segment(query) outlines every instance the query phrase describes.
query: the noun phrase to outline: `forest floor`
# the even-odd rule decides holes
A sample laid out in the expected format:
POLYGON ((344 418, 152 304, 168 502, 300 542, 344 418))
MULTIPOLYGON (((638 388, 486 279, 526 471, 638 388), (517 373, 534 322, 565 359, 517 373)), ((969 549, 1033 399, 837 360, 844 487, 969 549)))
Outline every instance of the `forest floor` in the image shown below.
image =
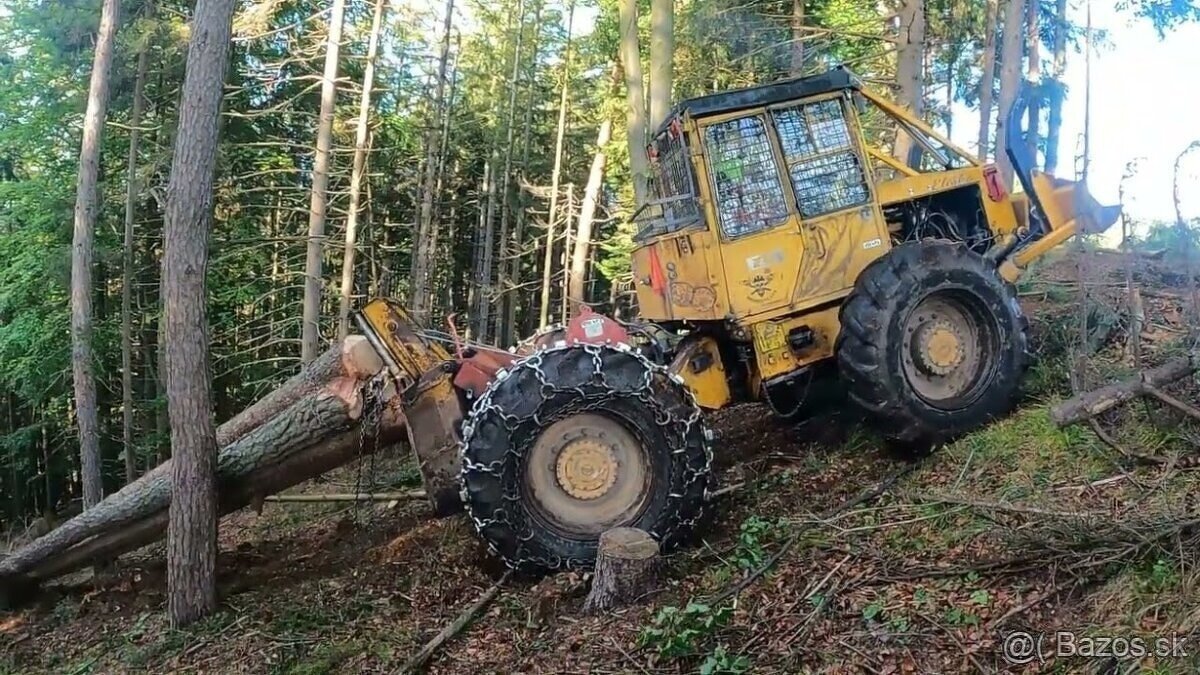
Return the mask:
MULTIPOLYGON (((1107 445, 1085 424, 1058 431, 1047 417, 1048 407, 1071 394, 1068 346, 1078 341, 1080 283, 1074 260, 1069 255, 1043 267, 1020 287, 1033 323, 1037 359, 1029 374, 1026 397, 1017 413, 914 461, 890 453, 876 436, 848 415, 823 416, 795 426, 777 422, 758 404, 735 407, 712 416, 722 485, 746 484, 720 500, 703 542, 670 556, 661 589, 629 609, 594 618, 581 613, 588 582, 582 573, 509 581, 481 617, 433 656, 428 670, 439 673, 518 672, 658 673, 717 672, 955 673, 960 672, 1197 672, 1196 661, 1176 656, 1111 659, 1056 656, 1056 629, 1089 636, 1191 637, 1200 621, 1200 534, 1196 533, 1200 426, 1157 403, 1137 401, 1100 419, 1115 443, 1107 445), (1001 641, 1014 630, 1047 635, 1039 658, 1019 667, 1004 660, 1001 641), (788 543, 777 564, 728 602, 710 603, 788 543), (899 473, 900 477, 882 496, 831 515, 829 511, 899 473)), ((464 516, 433 520, 422 502, 371 505, 267 503, 261 516, 246 510, 221 521, 220 612, 187 630, 170 630, 163 616, 165 573, 161 544, 121 560, 118 568, 97 577, 77 577, 47 589, 38 605, 0 617, 0 673, 217 672, 284 673, 393 672, 504 572, 477 539, 464 516)), ((1084 271, 1090 293, 1089 334, 1095 350, 1075 372, 1090 386, 1133 371, 1120 309, 1124 275, 1116 255, 1090 254, 1084 271)), ((1167 266, 1149 259, 1138 264, 1147 318, 1142 340, 1148 363, 1166 358, 1185 336, 1186 291, 1167 266)), ((383 458, 344 468, 301 489, 306 492, 352 491, 363 479, 411 487, 419 480, 402 458, 383 458)), ((1171 389, 1187 401, 1198 397, 1188 382, 1171 389)), ((1200 636, 1184 647, 1200 655, 1200 636)))

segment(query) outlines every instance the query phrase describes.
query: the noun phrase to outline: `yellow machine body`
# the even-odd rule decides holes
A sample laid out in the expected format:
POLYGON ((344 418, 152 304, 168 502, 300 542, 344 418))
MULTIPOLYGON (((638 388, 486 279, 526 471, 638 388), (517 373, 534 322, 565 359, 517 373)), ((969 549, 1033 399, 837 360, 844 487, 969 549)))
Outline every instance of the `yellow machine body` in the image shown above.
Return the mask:
MULTIPOLYGON (((1082 185, 1029 170, 1019 176, 1028 193, 1012 195, 1002 187, 995 166, 985 165, 912 115, 866 89, 847 71, 837 69, 823 75, 708 96, 681 103, 654 137, 650 150, 656 196, 633 217, 638 228, 632 266, 640 318, 705 334, 721 333, 753 353, 744 375, 746 390, 755 398, 763 384, 832 357, 839 326, 838 310, 863 270, 899 242, 923 237, 964 238, 978 250, 996 258, 1001 275, 1013 282, 1027 264, 1079 231, 1099 231, 1115 220, 1116 212, 1099 208, 1082 185), (867 121, 890 123, 897 137, 908 135, 916 152, 906 161, 899 160, 864 133, 867 121), (1037 233, 1032 233, 1030 203, 1037 204, 1037 233)), ((728 384, 681 353, 674 366, 706 408, 717 408, 729 401, 728 384)), ((711 368, 722 368, 722 354, 712 340, 702 350, 712 353, 711 368)))

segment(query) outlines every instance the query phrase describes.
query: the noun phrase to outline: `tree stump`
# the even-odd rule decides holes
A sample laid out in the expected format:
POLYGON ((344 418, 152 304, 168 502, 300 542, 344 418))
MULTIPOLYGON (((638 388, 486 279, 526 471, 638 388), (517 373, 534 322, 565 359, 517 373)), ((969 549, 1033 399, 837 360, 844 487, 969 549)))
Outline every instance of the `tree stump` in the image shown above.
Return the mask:
POLYGON ((592 585, 584 606, 584 612, 594 614, 627 604, 653 589, 656 582, 660 564, 658 543, 645 530, 623 527, 609 530, 600 535, 592 585))

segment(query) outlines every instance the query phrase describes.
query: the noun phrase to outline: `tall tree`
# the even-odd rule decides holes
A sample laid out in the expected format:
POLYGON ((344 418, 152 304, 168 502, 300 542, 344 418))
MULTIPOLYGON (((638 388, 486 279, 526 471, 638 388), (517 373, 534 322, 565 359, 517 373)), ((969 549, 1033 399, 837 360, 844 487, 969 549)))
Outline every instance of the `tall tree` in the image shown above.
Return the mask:
POLYGON ((184 626, 210 613, 216 606, 217 507, 215 486, 216 440, 213 413, 206 292, 209 238, 213 223, 213 179, 216 161, 220 108, 230 49, 233 13, 238 0, 197 0, 192 22, 167 198, 163 263, 163 292, 167 331, 166 339, 167 395, 173 455, 167 555, 169 616, 172 626, 184 626))
POLYGON ((503 310, 505 303, 511 300, 506 286, 511 282, 508 272, 510 256, 515 255, 516 248, 510 241, 511 233, 510 229, 511 215, 510 207, 511 193, 512 157, 515 145, 517 105, 523 52, 523 40, 525 24, 525 0, 518 0, 515 18, 516 33, 511 74, 508 81, 509 95, 505 127, 504 164, 499 184, 500 206, 499 260, 497 266, 499 291, 493 301, 497 304, 495 337, 500 344, 504 344, 508 326, 503 325, 507 312, 503 310))
POLYGON ((320 349, 320 312, 324 281, 322 269, 323 249, 328 201, 328 186, 332 139, 332 131, 336 102, 338 63, 345 4, 345 0, 333 0, 328 23, 320 108, 315 153, 313 163, 303 307, 302 342, 301 360, 306 363, 316 358, 320 349))
POLYGON ((555 248, 554 241, 559 198, 570 86, 572 33, 575 2, 570 0, 567 19, 567 32, 560 87, 560 96, 555 140, 554 161, 551 177, 551 188, 544 249, 543 271, 539 317, 539 327, 545 327, 549 321, 553 264, 555 248))
POLYGON ((348 335, 350 306, 353 293, 357 229, 367 150, 372 89, 374 84, 374 68, 383 17, 388 0, 376 0, 368 41, 368 48, 364 70, 357 125, 350 186, 349 208, 346 227, 341 287, 339 302, 339 320, 338 337, 343 340, 348 335))
POLYGON ((1027 48, 1028 52, 1027 79, 1031 88, 1028 94, 1028 120, 1025 140, 1035 164, 1037 164, 1040 134, 1041 103, 1042 93, 1039 22, 1040 2, 1030 1, 1027 5, 1027 48))
POLYGON ((423 156, 424 168, 422 180, 420 212, 417 231, 414 237, 413 255, 411 269, 411 288, 410 309, 419 321, 428 319, 432 295, 431 283, 432 257, 436 249, 436 224, 434 220, 434 204, 439 165, 437 155, 439 146, 438 135, 442 113, 453 20, 454 0, 446 0, 443 28, 433 100, 430 113, 432 118, 427 122, 423 145, 423 156))
POLYGON ((1062 121, 1062 110, 1065 97, 1065 87, 1064 78, 1066 69, 1067 39, 1068 26, 1066 13, 1067 9, 1067 0, 1056 0, 1056 20, 1053 32, 1054 37, 1053 50, 1053 80, 1049 88, 1049 106, 1044 170, 1052 175, 1057 169, 1062 121))
POLYGON ((789 76, 794 77, 803 76, 805 56, 804 42, 805 36, 805 19, 806 13, 805 0, 793 0, 790 25, 791 31, 790 57, 789 76))
POLYGON ((619 52, 626 92, 626 117, 629 164, 636 204, 640 205, 645 202, 648 192, 649 163, 646 146, 647 113, 641 60, 636 0, 619 0, 619 52))
POLYGON ((1024 10, 1024 0, 1008 0, 1005 12, 1000 61, 1000 87, 998 103, 998 116, 996 132, 996 162, 1001 178, 1005 185, 1011 188, 1013 184, 1013 168, 1005 150, 1008 133, 1008 114, 1017 97, 1021 83, 1021 67, 1022 63, 1024 30, 1023 24, 1024 10))
POLYGON ((142 43, 138 53, 130 123, 123 247, 123 270, 121 314, 122 376, 122 410, 123 414, 122 435, 126 482, 132 482, 136 477, 136 460, 134 444, 134 421, 132 300, 135 278, 134 255, 134 224, 139 194, 137 176, 140 129, 144 106, 143 98, 148 64, 149 44, 142 43))
MULTIPOLYGON (((925 0, 905 0, 899 13, 899 31, 897 53, 897 102, 911 111, 914 116, 922 117, 924 108, 924 80, 922 68, 925 52, 925 0)), ((897 131, 894 149, 894 156, 901 161, 909 163, 913 148, 913 139, 906 133, 897 131)))
POLYGON ((588 177, 578 223, 573 242, 568 279, 568 296, 573 307, 577 308, 587 302, 586 291, 589 252, 591 245, 596 209, 603 181, 606 161, 606 147, 611 137, 612 123, 606 119, 600 124, 596 147, 588 177))
POLYGON ((671 108, 672 94, 674 47, 674 0, 651 0, 650 72, 649 93, 649 129, 652 133, 666 118, 671 108))
POLYGON ((981 160, 986 161, 990 153, 991 121, 995 80, 996 39, 999 9, 997 0, 986 0, 987 6, 984 27, 985 32, 982 59, 982 71, 979 84, 979 112, 980 118, 977 145, 977 154, 981 160))
POLYGON ((84 508, 91 508, 103 498, 103 487, 99 437, 99 425, 92 339, 93 335, 92 270, 94 263, 94 244, 98 205, 99 161, 110 86, 110 72, 114 49, 119 4, 117 0, 105 0, 102 7, 84 121, 74 213, 71 288, 71 319, 72 363, 75 397, 75 406, 80 442, 80 462, 83 486, 84 508))

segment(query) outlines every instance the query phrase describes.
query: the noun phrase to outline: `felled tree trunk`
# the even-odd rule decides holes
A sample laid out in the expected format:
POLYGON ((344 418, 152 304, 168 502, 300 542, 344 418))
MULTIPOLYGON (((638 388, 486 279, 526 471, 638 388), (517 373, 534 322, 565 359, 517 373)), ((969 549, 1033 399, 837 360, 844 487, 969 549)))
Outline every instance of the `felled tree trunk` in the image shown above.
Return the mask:
MULTIPOLYGON (((323 355, 276 390, 222 426, 216 431, 220 449, 217 471, 219 510, 222 515, 344 464, 359 455, 403 438, 404 421, 395 400, 389 400, 380 417, 378 442, 363 447, 358 422, 363 412, 362 384, 382 368, 380 359, 362 336, 352 336, 323 355)), ((165 531, 171 496, 169 460, 95 506, 0 561, 0 587, 46 580, 100 560, 110 559, 160 538, 165 531)))
POLYGON ((660 559, 658 543, 645 531, 634 528, 617 528, 604 532, 600 537, 592 587, 585 602, 584 611, 588 613, 599 613, 631 602, 652 589, 657 579, 660 559))
POLYGON ((1132 378, 1108 385, 1067 400, 1051 409, 1050 416, 1057 426, 1064 427, 1084 421, 1144 394, 1155 394, 1158 388, 1192 374, 1198 367, 1190 357, 1181 357, 1170 360, 1158 367, 1141 371, 1132 378))

